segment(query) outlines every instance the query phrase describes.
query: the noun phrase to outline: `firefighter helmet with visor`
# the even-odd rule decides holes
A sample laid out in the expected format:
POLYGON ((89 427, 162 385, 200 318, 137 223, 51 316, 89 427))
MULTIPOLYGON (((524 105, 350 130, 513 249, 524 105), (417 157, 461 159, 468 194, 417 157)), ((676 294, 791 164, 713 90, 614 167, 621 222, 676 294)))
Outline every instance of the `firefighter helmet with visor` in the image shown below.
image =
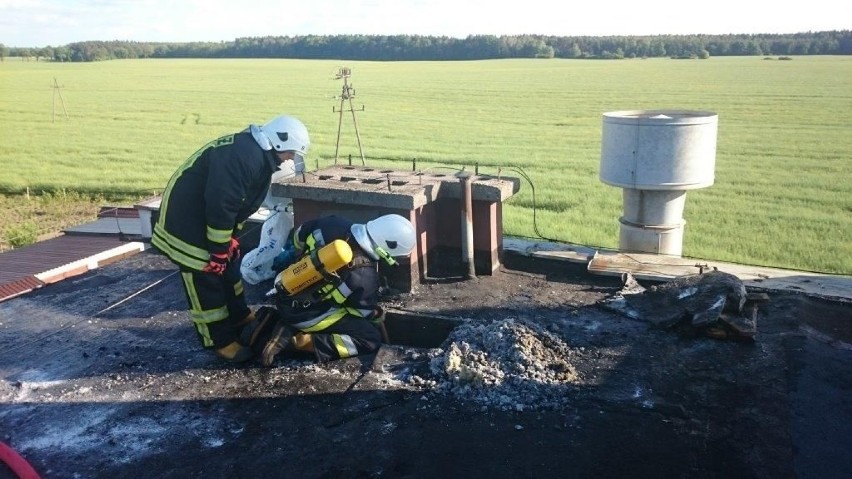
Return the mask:
POLYGON ((382 259, 392 265, 397 263, 393 257, 404 257, 409 255, 416 245, 416 234, 413 226, 410 221, 397 214, 388 214, 363 224, 352 224, 351 231, 355 239, 368 256, 375 260, 382 259))

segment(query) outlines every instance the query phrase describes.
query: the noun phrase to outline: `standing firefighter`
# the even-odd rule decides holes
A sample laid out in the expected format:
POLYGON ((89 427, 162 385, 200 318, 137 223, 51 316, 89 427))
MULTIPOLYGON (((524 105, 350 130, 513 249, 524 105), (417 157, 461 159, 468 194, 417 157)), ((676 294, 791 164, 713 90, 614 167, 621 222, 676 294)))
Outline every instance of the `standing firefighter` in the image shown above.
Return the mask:
POLYGON ((293 161, 301 170, 304 156, 309 146, 309 136, 306 128, 298 119, 288 116, 278 116, 261 126, 251 125, 244 131, 219 138, 204 146, 186 160, 172 176, 163 194, 158 221, 154 227, 152 244, 179 266, 189 306, 190 315, 204 348, 212 350, 222 359, 240 363, 252 357, 252 350, 238 341, 241 331, 256 320, 246 303, 240 273, 240 257, 237 233, 244 221, 257 210, 267 195, 272 175, 286 161, 293 161))
POLYGON ((275 261, 274 268, 283 271, 275 278, 277 311, 262 316, 275 324, 268 334, 269 326, 259 325, 258 329, 266 330, 254 344, 263 365, 270 366, 281 351, 313 352, 320 362, 375 352, 381 344, 381 335, 374 322, 382 319, 378 305, 380 280, 378 270, 378 261, 383 260, 392 265, 397 264, 393 257, 407 257, 417 243, 413 225, 400 215, 389 214, 363 224, 356 224, 337 216, 328 216, 306 222, 293 231, 283 251, 275 261), (294 292, 287 283, 300 280, 288 274, 305 266, 321 270, 322 280, 304 290, 294 292), (320 260, 329 246, 346 251, 346 258, 340 262, 346 265, 334 272, 326 271, 320 260))

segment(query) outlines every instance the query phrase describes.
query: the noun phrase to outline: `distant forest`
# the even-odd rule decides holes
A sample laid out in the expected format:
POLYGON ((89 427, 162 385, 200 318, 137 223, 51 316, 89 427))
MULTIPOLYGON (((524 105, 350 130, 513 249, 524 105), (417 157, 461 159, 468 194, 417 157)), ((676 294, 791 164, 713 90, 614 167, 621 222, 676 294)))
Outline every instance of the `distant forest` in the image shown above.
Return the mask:
POLYGON ((469 60, 521 58, 613 59, 658 57, 703 59, 715 56, 852 55, 852 30, 786 34, 672 35, 648 36, 578 36, 512 35, 508 36, 472 35, 465 38, 410 35, 324 35, 248 37, 226 42, 157 43, 122 41, 84 41, 56 47, 32 48, 7 47, 0 43, 0 60, 10 57, 61 62, 86 62, 116 59, 149 58, 262 58, 329 59, 386 61, 449 60, 469 60))

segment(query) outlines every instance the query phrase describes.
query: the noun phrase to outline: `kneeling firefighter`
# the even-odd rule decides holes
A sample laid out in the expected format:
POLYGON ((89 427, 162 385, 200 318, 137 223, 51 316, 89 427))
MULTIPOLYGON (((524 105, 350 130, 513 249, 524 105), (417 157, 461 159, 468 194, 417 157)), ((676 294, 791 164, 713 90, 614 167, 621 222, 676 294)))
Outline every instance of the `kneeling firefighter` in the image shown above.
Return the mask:
POLYGON ((257 352, 263 365, 270 367, 279 353, 290 351, 311 352, 321 362, 375 352, 380 347, 382 336, 374 321, 381 321, 381 311, 378 307, 380 280, 377 261, 383 260, 392 265, 396 264, 395 257, 407 257, 416 245, 416 236, 412 224, 402 216, 390 214, 359 225, 339 216, 327 216, 306 222, 293 230, 281 254, 277 257, 273 267, 280 272, 275 279, 275 308, 263 307, 257 313, 259 322, 245 331, 243 341, 257 352), (320 280, 303 290, 305 278, 312 274, 320 280))

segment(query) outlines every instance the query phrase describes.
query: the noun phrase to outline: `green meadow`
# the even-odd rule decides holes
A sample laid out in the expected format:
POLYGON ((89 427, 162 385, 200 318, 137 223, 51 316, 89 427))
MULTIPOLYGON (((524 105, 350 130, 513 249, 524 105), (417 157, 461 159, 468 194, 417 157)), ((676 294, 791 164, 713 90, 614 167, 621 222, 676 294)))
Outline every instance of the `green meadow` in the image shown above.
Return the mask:
MULTIPOLYGON (((623 192, 598 180, 603 112, 619 110, 658 109, 708 110, 719 114, 715 185, 686 194, 684 256, 697 258, 852 275, 852 57, 794 57, 792 61, 746 57, 719 57, 706 60, 507 60, 460 62, 352 62, 292 60, 128 60, 70 64, 29 62, 10 57, 0 64, 0 191, 13 201, 26 201, 24 193, 68 191, 94 198, 137 198, 159 192, 174 169, 199 147, 211 139, 286 112, 302 118, 312 134, 309 169, 331 165, 334 157, 341 83, 334 75, 341 65, 352 68, 356 113, 368 165, 408 170, 438 171, 479 168, 480 173, 523 177, 521 191, 504 206, 504 227, 506 234, 611 248, 617 247, 623 192)), ((340 153, 360 164, 351 116, 346 113, 340 153)), ((0 221, 8 226, 16 219, 0 213, 0 221)))

